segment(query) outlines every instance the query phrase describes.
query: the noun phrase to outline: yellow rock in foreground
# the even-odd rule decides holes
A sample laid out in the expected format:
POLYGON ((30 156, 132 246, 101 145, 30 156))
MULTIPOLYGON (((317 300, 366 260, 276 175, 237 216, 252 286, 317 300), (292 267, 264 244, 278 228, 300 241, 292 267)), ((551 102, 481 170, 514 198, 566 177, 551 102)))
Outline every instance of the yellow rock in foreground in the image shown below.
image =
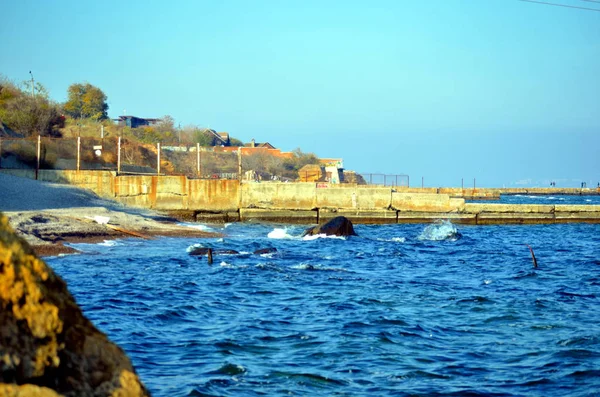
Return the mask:
POLYGON ((67 289, 66 283, 48 266, 34 255, 27 243, 15 235, 6 218, 0 215, 0 396, 54 396, 58 395, 75 396, 93 395, 98 396, 145 396, 149 394, 137 376, 131 362, 122 350, 114 344, 86 318, 67 289))

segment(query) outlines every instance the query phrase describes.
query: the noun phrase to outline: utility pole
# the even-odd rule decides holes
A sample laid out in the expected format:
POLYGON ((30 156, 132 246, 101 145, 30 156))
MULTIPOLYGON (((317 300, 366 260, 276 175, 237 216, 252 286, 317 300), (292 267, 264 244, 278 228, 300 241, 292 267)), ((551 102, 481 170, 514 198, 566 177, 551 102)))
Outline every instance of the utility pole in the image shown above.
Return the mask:
POLYGON ((29 73, 31 77, 31 94, 33 98, 35 96, 34 91, 34 78, 31 71, 29 71, 29 73))

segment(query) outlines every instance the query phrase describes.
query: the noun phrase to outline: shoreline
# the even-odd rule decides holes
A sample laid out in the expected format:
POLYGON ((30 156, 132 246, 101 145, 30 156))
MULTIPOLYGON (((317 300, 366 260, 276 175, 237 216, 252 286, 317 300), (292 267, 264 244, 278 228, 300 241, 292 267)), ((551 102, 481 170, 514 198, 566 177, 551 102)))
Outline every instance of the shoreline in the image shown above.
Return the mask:
POLYGON ((181 225, 177 219, 163 216, 157 213, 147 213, 143 214, 112 210, 102 207, 82 207, 78 208, 68 208, 57 210, 40 210, 9 212, 4 212, 16 234, 26 240, 38 256, 57 256, 63 254, 76 254, 80 251, 65 244, 89 243, 93 244, 123 238, 133 238, 152 239, 158 237, 188 237, 208 238, 223 237, 220 233, 201 231, 188 226, 181 225), (107 224, 99 223, 87 214, 92 214, 101 221, 109 220, 107 224))
POLYGON ((181 220, 152 210, 130 207, 111 199, 102 198, 90 190, 75 186, 34 180, 0 173, 0 184, 4 188, 0 198, 0 213, 7 217, 10 225, 18 236, 22 237, 39 256, 53 256, 77 253, 75 249, 64 244, 73 243, 96 243, 125 237, 136 238, 151 238, 163 236, 208 238, 221 236, 220 234, 202 231, 178 224, 181 220))

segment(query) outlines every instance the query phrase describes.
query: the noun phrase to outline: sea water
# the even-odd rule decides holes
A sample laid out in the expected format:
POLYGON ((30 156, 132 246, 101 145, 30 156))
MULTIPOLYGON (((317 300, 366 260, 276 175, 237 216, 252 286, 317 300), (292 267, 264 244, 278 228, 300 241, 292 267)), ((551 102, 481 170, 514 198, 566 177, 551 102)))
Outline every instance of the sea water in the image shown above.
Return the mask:
MULTIPOLYGON (((501 195, 500 200, 498 201, 490 201, 490 203, 513 204, 529 204, 560 205, 564 204, 573 205, 600 205, 600 195, 536 195, 519 194, 515 195, 501 195)), ((479 200, 480 201, 469 201, 472 202, 483 202, 479 200)))
POLYGON ((65 280, 86 315, 129 355, 143 382, 155 396, 219 396, 332 395, 355 396, 441 395, 522 396, 598 396, 600 383, 600 225, 581 224, 512 226, 462 226, 444 222, 432 225, 354 225, 359 237, 339 238, 301 238, 303 227, 261 224, 233 224, 211 227, 225 236, 212 239, 160 238, 153 240, 125 239, 103 244, 76 244, 82 254, 46 259, 65 280), (236 251, 240 254, 216 255, 211 266, 205 257, 190 256, 189 251, 199 246, 236 251), (259 255, 252 253, 261 248, 277 248, 277 252, 259 255), (528 243, 537 257, 538 268, 533 268, 528 243))

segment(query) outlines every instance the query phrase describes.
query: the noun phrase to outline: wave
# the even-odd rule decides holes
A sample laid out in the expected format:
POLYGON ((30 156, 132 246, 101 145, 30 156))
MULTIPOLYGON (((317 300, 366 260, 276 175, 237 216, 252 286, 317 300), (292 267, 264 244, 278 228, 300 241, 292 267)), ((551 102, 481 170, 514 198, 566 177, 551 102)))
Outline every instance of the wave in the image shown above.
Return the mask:
POLYGON ((300 265, 291 266, 292 269, 302 270, 317 271, 343 272, 344 272, 348 271, 344 268, 334 267, 327 267, 319 265, 305 264, 298 264, 300 265))
POLYGON ((456 241, 462 237, 457 228, 448 220, 444 220, 427 226, 421 233, 418 237, 419 240, 438 241, 456 241))
POLYGON ((406 238, 404 237, 393 237, 388 239, 386 238, 377 238, 377 241, 390 242, 406 243, 406 238))
POLYGON ((206 232, 216 232, 216 230, 206 225, 202 224, 195 223, 181 222, 183 223, 179 223, 179 225, 188 227, 194 229, 206 232))
POLYGON ((241 365, 232 363, 226 363, 216 370, 208 372, 208 374, 214 375, 218 374, 227 375, 233 376, 246 373, 247 371, 245 367, 241 365))
POLYGON ((96 244, 100 246, 111 247, 121 245, 123 244, 121 243, 116 240, 105 240, 101 243, 96 244))
POLYGON ((307 235, 302 237, 302 240, 306 241, 310 241, 322 238, 347 240, 345 239, 348 239, 344 236, 339 236, 322 234, 319 234, 315 235, 307 235))
POLYGON ((237 269, 243 269, 248 268, 248 265, 234 265, 223 261, 218 265, 222 268, 237 269))
POLYGON ((273 239, 294 239, 298 236, 294 236, 288 233, 288 228, 276 228, 269 232, 267 236, 267 237, 273 239))

